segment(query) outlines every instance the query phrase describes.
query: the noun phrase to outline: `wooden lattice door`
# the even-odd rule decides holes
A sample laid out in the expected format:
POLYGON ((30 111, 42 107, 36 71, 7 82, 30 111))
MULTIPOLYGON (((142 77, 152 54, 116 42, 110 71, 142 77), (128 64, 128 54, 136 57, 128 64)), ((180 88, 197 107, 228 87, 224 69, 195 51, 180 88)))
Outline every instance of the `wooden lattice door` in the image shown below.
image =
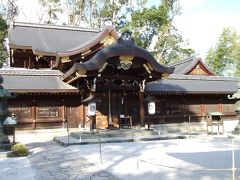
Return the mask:
POLYGON ((77 128, 79 126, 80 116, 79 108, 77 107, 67 107, 66 110, 66 116, 68 123, 69 127, 72 128, 77 128))

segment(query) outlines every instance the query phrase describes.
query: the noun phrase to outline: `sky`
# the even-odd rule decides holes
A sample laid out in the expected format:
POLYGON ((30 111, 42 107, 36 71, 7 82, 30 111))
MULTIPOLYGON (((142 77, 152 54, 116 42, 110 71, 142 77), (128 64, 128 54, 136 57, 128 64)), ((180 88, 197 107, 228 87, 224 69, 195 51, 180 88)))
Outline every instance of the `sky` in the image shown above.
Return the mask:
MULTIPOLYGON (((240 0, 179 0, 180 5, 182 9, 181 11, 181 15, 175 17, 175 25, 181 33, 184 39, 189 42, 189 47, 193 48, 200 57, 204 59, 208 49, 215 44, 219 35, 222 31, 224 27, 233 27, 236 31, 240 33, 240 0)), ((20 4, 21 9, 25 12, 25 16, 21 19, 27 19, 27 21, 34 16, 36 16, 36 11, 30 11, 33 9, 37 9, 36 4, 32 3, 35 1, 25 1, 23 2, 29 2, 26 4, 20 4), (27 12, 31 12, 30 16, 27 12)), ((147 6, 158 5, 160 4, 160 0, 149 0, 147 6)))
POLYGON ((180 16, 176 17, 175 22, 176 27, 182 32, 182 36, 189 41, 191 47, 196 50, 196 54, 197 53, 204 59, 207 52, 211 46, 215 44, 224 27, 231 27, 235 29, 240 34, 240 22, 239 24, 240 16, 240 0, 180 0, 180 4, 182 8, 182 12, 180 16))

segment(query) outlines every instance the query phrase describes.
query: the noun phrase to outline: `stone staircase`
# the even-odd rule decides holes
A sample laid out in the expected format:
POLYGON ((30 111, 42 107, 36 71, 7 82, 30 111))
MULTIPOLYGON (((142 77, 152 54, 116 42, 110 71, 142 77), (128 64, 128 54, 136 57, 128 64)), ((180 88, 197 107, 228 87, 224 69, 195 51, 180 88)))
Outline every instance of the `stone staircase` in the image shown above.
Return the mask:
POLYGON ((206 128, 206 123, 204 122, 193 122, 189 123, 185 122, 184 123, 180 123, 162 124, 154 124, 150 126, 150 128, 156 130, 154 131, 159 131, 160 134, 170 134, 174 133, 185 134, 201 134, 206 133, 207 129, 206 128))
POLYGON ((119 129, 117 130, 107 130, 103 131, 85 132, 72 132, 69 136, 55 137, 54 140, 60 144, 64 146, 73 145, 95 144, 98 143, 114 143, 127 142, 148 141, 156 140, 175 139, 182 139, 187 137, 185 135, 177 134, 169 134, 163 135, 158 132, 160 131, 142 129, 119 129))

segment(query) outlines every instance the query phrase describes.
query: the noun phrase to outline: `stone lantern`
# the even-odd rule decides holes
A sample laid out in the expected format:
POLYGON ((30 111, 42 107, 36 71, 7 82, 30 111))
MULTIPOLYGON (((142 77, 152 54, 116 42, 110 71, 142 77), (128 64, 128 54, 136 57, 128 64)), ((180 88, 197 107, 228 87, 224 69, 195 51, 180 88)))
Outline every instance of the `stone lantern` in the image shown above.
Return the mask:
POLYGON ((8 114, 7 101, 8 98, 12 97, 10 93, 7 90, 3 89, 2 85, 3 79, 0 75, 0 150, 8 150, 10 147, 10 142, 7 135, 5 134, 3 129, 4 129, 3 121, 7 118, 8 114))
POLYGON ((234 133, 235 133, 239 134, 240 132, 240 83, 238 83, 237 88, 238 88, 237 92, 232 95, 228 95, 228 99, 235 99, 237 100, 235 104, 235 111, 237 115, 238 121, 239 121, 237 126, 234 131, 234 133))

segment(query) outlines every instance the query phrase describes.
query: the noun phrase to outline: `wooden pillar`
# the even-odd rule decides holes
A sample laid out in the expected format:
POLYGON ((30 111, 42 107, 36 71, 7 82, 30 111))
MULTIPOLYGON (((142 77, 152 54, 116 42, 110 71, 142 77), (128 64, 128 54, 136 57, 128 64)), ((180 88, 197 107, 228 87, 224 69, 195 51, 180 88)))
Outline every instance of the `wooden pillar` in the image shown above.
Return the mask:
POLYGON ((28 62, 28 69, 32 68, 31 67, 31 57, 29 57, 28 62))
POLYGON ((36 104, 34 99, 33 101, 32 110, 33 124, 33 129, 36 129, 36 116, 37 118, 36 111, 36 104))
POLYGON ((14 58, 13 55, 13 51, 14 53, 13 49, 10 49, 10 67, 12 67, 14 58))
POLYGON ((84 128, 87 128, 88 122, 87 118, 88 119, 86 112, 87 114, 87 108, 84 104, 83 106, 83 116, 84 128))
POLYGON ((183 96, 182 101, 182 107, 184 120, 185 122, 186 112, 186 100, 183 96))
POLYGON ((83 127, 85 127, 85 109, 83 104, 79 105, 79 110, 80 108, 79 115, 79 121, 81 129, 83 127))
POLYGON ((220 97, 219 104, 219 112, 223 113, 223 108, 222 99, 220 97))
POLYGON ((139 113, 141 127, 145 127, 145 122, 144 107, 144 92, 140 91, 139 92, 139 111, 140 115, 139 113))
POLYGON ((67 121, 66 116, 66 108, 64 98, 62 101, 63 105, 62 103, 62 116, 63 120, 62 125, 64 129, 65 127, 65 122, 67 121))
POLYGON ((202 111, 200 113, 202 117, 202 121, 205 121, 206 112, 205 107, 205 99, 203 98, 201 98, 201 107, 200 111, 202 111))

